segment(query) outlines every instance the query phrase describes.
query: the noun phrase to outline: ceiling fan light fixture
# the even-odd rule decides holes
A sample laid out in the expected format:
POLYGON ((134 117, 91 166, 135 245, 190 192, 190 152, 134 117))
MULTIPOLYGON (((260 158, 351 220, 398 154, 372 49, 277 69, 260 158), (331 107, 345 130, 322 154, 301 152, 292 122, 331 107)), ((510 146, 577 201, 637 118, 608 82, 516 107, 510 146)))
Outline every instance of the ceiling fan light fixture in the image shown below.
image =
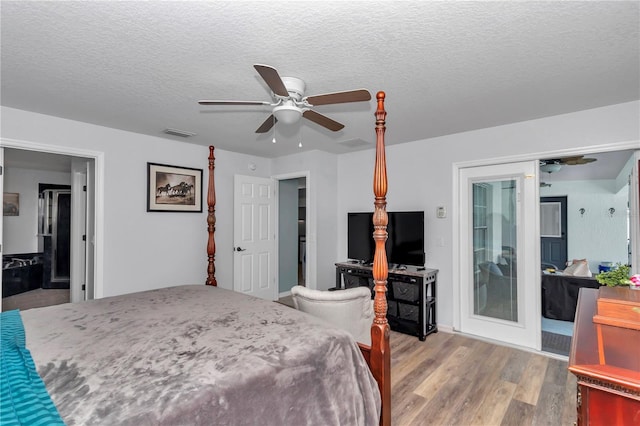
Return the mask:
POLYGON ((543 172, 550 173, 558 172, 561 168, 561 165, 556 163, 547 163, 540 166, 540 170, 543 172))
POLYGON ((285 124, 292 124, 299 121, 303 117, 331 131, 337 132, 344 128, 344 125, 312 109, 312 106, 348 103, 352 102, 371 101, 371 95, 367 89, 359 89, 308 96, 305 96, 306 84, 302 79, 295 77, 281 77, 276 69, 268 65, 260 64, 253 65, 271 91, 273 102, 259 101, 215 100, 202 100, 198 101, 200 105, 262 105, 272 107, 272 114, 257 129, 254 133, 266 133, 274 126, 276 121, 280 121, 285 124))
POLYGON ((273 113, 277 120, 283 123, 288 124, 292 124, 298 121, 302 115, 302 110, 294 105, 285 104, 274 108, 273 113))

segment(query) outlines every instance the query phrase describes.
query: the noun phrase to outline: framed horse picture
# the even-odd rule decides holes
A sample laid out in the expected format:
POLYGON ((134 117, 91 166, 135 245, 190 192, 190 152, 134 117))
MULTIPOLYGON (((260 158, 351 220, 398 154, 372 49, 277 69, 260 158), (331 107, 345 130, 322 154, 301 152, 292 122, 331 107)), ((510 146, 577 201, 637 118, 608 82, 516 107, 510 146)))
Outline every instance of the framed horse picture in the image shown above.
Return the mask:
POLYGON ((4 192, 3 195, 3 216, 19 216, 19 193, 8 193, 4 192))
POLYGON ((194 168, 182 167, 153 163, 147 163, 147 212, 202 212, 202 180, 203 170, 194 168))

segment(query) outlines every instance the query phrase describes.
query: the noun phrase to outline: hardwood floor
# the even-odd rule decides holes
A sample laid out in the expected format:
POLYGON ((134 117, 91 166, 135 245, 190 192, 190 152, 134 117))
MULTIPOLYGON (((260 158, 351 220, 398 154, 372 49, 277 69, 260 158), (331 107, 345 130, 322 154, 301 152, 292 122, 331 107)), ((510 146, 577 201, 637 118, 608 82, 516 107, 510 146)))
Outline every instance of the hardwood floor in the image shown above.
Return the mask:
MULTIPOLYGON (((494 344, 455 333, 439 332, 428 336, 424 342, 415 337, 392 331, 390 336, 391 354, 392 410, 391 414, 393 426, 445 425, 468 426, 488 426, 497 425, 510 426, 573 425, 576 420, 576 378, 568 372, 566 361, 531 352, 494 344)), ((280 303, 287 304, 291 303, 290 298, 280 298, 280 303)))
POLYGON ((392 423, 397 426, 432 425, 573 425, 576 419, 576 406, 575 402, 576 378, 567 371, 567 362, 538 354, 489 343, 457 334, 441 332, 429 335, 423 343, 414 337, 391 331, 392 378, 392 423))

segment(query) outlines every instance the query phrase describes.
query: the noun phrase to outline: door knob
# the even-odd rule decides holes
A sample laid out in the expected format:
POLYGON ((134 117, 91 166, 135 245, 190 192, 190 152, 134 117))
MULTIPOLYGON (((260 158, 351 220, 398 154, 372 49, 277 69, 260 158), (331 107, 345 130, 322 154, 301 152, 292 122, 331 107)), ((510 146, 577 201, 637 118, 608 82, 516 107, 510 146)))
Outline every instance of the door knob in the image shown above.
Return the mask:
POLYGON ((247 250, 240 247, 236 247, 235 250, 235 251, 239 252, 247 250))

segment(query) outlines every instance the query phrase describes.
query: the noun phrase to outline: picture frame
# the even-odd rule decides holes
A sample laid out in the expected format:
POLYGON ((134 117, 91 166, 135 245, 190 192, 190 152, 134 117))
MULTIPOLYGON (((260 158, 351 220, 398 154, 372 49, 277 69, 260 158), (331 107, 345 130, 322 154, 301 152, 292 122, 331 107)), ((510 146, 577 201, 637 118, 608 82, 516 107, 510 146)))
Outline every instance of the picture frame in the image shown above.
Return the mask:
POLYGON ((19 216, 19 193, 11 193, 3 192, 3 216, 19 216))
POLYGON ((198 213, 203 211, 202 191, 203 177, 203 170, 200 169, 147 162, 147 212, 193 212, 198 213))

